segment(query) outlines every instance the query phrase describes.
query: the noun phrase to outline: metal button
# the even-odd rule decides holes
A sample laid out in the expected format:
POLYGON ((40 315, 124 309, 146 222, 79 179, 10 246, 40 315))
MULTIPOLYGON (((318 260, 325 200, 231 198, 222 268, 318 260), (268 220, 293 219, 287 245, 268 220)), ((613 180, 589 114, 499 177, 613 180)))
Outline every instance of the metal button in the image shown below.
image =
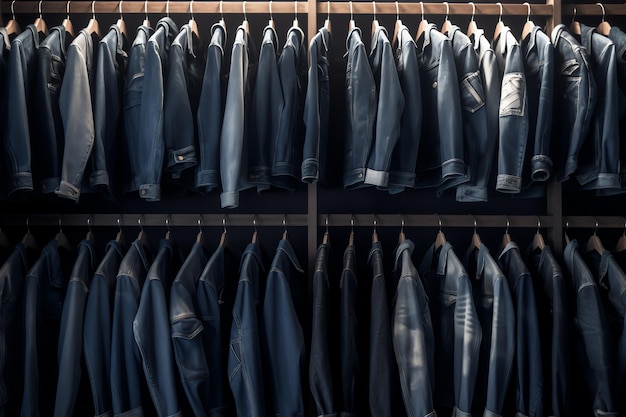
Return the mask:
POLYGON ((185 160, 184 159, 184 158, 181 154, 179 157, 178 155, 178 160, 181 161, 185 160))
POLYGON ((436 81, 434 83, 433 81, 432 88, 436 88, 438 84, 436 81))

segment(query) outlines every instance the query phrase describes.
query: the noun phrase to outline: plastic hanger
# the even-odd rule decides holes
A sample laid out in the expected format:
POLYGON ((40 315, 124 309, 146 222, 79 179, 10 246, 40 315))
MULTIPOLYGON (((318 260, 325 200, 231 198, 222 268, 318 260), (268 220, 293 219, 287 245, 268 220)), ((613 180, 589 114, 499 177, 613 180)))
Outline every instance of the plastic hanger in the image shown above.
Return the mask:
POLYGON ((624 230, 622 235, 618 240, 614 251, 617 253, 624 251, 626 251, 626 217, 624 220, 624 230))
POLYGON ((474 218, 473 222, 474 226, 474 229, 470 246, 470 250, 479 249, 482 244, 479 234, 477 232, 477 221, 475 217, 474 218))
POLYGON ((444 3, 446 7, 446 13, 443 24, 442 23, 441 33, 446 34, 449 32, 452 25, 449 19, 449 3, 446 1, 442 3, 444 3))
POLYGON ((87 236, 86 234, 85 240, 89 241, 91 244, 95 245, 95 239, 94 235, 92 231, 91 223, 92 219, 91 217, 88 217, 87 221, 88 229, 87 236))
POLYGON ((137 239, 141 244, 144 249, 148 249, 149 248, 149 244, 147 235, 145 232, 141 223, 141 216, 137 221, 140 231, 137 237, 137 239))
POLYGON ((478 28, 475 19, 475 15, 476 7, 473 1, 468 3, 472 6, 472 13, 469 24, 468 23, 467 33, 466 33, 468 37, 471 37, 474 33, 478 31, 478 28))
POLYGON ((376 243, 380 241, 379 240, 376 228, 377 224, 377 220, 375 218, 373 221, 373 227, 372 239, 372 243, 376 243))
POLYGON ((527 12, 527 18, 522 30, 522 34, 521 36, 522 40, 526 39, 530 34, 535 26, 534 22, 530 19, 531 11, 531 7, 529 3, 527 2, 522 3, 527 6, 528 11, 527 12))
POLYGON ((189 4, 191 17, 188 23, 192 32, 195 36, 199 38, 199 31, 197 23, 194 17, 193 8, 193 0, 190 0, 190 6, 189 4))
POLYGON ((144 10, 145 16, 142 25, 147 27, 151 27, 151 25, 148 14, 148 0, 145 0, 144 5, 144 10))
POLYGON ((429 24, 424 15, 424 6, 423 1, 420 1, 421 11, 421 20, 418 26, 416 37, 416 41, 419 39, 428 26, 429 24))
POLYGON ((395 1, 396 11, 396 21, 394 27, 394 31, 391 44, 395 45, 398 38, 399 33, 403 25, 401 18, 400 20, 399 11, 399 5, 397 0, 395 1))
POLYGON ((253 233, 252 240, 251 242, 255 244, 257 243, 258 239, 258 235, 256 225, 256 216, 254 216, 253 221, 254 232, 253 233))
POLYGON ((532 245, 532 249, 533 251, 538 249, 543 250, 545 246, 544 238, 543 237, 540 232, 541 225, 541 221, 538 217, 537 228, 537 230, 533 239, 532 245))
POLYGON ((356 27, 356 24, 354 20, 353 13, 353 9, 352 0, 349 1, 350 14, 349 27, 349 31, 350 31, 356 27))
POLYGON ((66 18, 62 21, 62 26, 66 29, 64 30, 72 36, 74 36, 74 30, 73 25, 70 19, 70 4, 71 0, 68 0, 66 6, 66 10, 67 14, 66 18))
POLYGON ((246 33, 249 34, 249 25, 246 12, 246 0, 244 0, 242 5, 243 11, 244 19, 241 26, 245 29, 246 33))
POLYGON ((18 34, 21 32, 20 26, 19 25, 15 17, 14 6, 16 0, 11 1, 11 10, 12 16, 11 20, 9 20, 5 26, 5 29, 7 33, 7 35, 18 34))
POLYGON ((371 28, 371 34, 373 37, 375 33, 380 27, 379 21, 377 20, 376 11, 376 4, 375 0, 372 1, 373 9, 373 18, 371 28))
POLYGON ((510 222, 507 216, 506 223, 506 227, 501 244, 501 248, 503 248, 512 241, 510 234, 509 235, 510 222))
POLYGON ((447 241, 445 236, 443 232, 442 231, 442 222, 441 218, 437 215, 438 219, 438 223, 439 229, 437 233, 434 246, 436 250, 443 246, 447 241))
POLYGON ((595 226, 593 234, 589 239, 587 242, 587 251, 595 251, 599 254, 602 254, 605 250, 602 244, 600 239, 597 235, 597 230, 599 226, 599 223, 596 219, 595 224, 595 226))
POLYGON ((39 15, 35 20, 34 25, 39 33, 44 33, 42 34, 48 35, 48 28, 46 23, 42 15, 42 6, 43 0, 40 0, 38 4, 38 11, 39 15))
POLYGON ((582 32, 581 31, 580 23, 579 22, 575 20, 577 12, 577 10, 575 6, 573 9, 573 14, 572 21, 570 24, 570 30, 572 34, 580 36, 582 32))
POLYGON ((119 5, 119 10, 120 16, 118 20, 116 21, 116 25, 120 31, 125 37, 127 34, 126 24, 123 17, 122 6, 123 0, 120 0, 119 5))
POLYGON ((223 231, 220 237, 219 246, 221 246, 225 245, 227 236, 226 219, 227 218, 224 218, 222 219, 223 231))
POLYGON ((330 1, 327 1, 327 17, 325 20, 324 24, 324 28, 330 33, 331 33, 331 29, 330 10, 330 1))
POLYGON ((597 28, 597 32, 605 36, 609 35, 611 29, 611 25, 607 22, 605 20, 605 8, 603 4, 601 3, 596 3, 596 5, 600 6, 602 10, 602 18, 601 22, 598 26, 597 28))
POLYGON ((21 241, 24 246, 28 249, 35 251, 39 250, 38 249, 38 245, 37 247, 36 241, 30 230, 29 223, 30 219, 28 217, 26 220, 26 226, 27 230, 21 241))
POLYGON ((500 10, 499 13, 498 21, 495 28, 494 32, 494 36, 493 38, 494 42, 498 39, 502 31, 505 27, 505 26, 502 20, 503 8, 502 3, 498 2, 496 4, 498 5, 500 10))
POLYGON ((270 0, 269 3, 269 10, 270 18, 268 22, 268 26, 269 26, 273 29, 275 29, 275 23, 273 18, 272 5, 272 0, 270 0))
POLYGON ((329 242, 329 233, 328 226, 329 220, 328 216, 326 216, 325 223, 325 232, 323 236, 322 244, 327 245, 329 242))
POLYGON ((298 15, 298 1, 296 0, 294 0, 294 6, 295 14, 294 19, 292 23, 292 27, 295 28, 299 28, 298 15))
POLYGON ((69 241, 62 229, 62 216, 61 216, 58 221, 59 225, 59 231, 55 237, 56 243, 57 241, 57 248, 62 248, 70 252, 72 251, 72 246, 69 241))
POLYGON ((121 219, 119 216, 117 219, 118 231, 115 238, 115 241, 122 246, 126 246, 126 239, 121 227, 121 219))
POLYGON ((288 240, 287 222, 287 217, 288 216, 284 215, 282 222, 284 229, 282 236, 283 241, 284 240, 288 240))
POLYGON ((96 18, 95 13, 95 5, 96 1, 94 0, 93 0, 91 6, 92 16, 87 25, 86 29, 87 31, 90 35, 95 33, 100 38, 101 34, 98 21, 96 18))

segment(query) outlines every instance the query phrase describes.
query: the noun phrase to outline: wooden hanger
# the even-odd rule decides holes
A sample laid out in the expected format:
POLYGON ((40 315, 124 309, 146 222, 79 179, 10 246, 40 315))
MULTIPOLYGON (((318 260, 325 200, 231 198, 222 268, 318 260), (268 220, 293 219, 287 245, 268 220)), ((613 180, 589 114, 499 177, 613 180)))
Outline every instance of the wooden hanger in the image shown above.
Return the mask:
POLYGON ((599 224, 597 220, 596 219, 594 231, 592 235, 587 242, 587 251, 595 251, 599 254, 601 255, 604 251, 605 250, 602 244, 600 239, 597 235, 597 230, 599 226, 599 224))
POLYGON ((325 20, 324 24, 324 28, 330 33, 331 33, 331 29, 330 12, 330 1, 328 0, 327 3, 327 17, 325 20))
POLYGON ((38 9, 39 15, 35 20, 34 25, 39 33, 44 33, 42 34, 48 35, 48 28, 46 23, 42 15, 42 6, 43 0, 40 0, 38 5, 38 9))
POLYGON ((7 35, 17 34, 21 33, 20 27, 16 19, 15 18, 14 5, 16 0, 11 1, 11 10, 12 16, 11 20, 9 20, 5 26, 5 29, 7 33, 7 35))
POLYGON ((534 22, 530 19, 531 11, 531 7, 529 3, 527 2, 522 3, 527 6, 528 10, 527 15, 527 19, 523 27, 521 36, 522 40, 526 39, 530 34, 535 26, 534 22))
POLYGON ((577 12, 577 10, 575 6, 573 9, 573 14, 572 21, 570 24, 570 30, 572 34, 580 36, 582 33, 581 29, 580 24, 579 22, 575 20, 577 12))
POLYGON ((138 239, 143 248, 147 250, 149 248, 149 244, 147 235, 145 232, 141 223, 141 219, 140 217, 137 221, 140 231, 137 237, 137 241, 138 239))
POLYGON ((67 33, 68 33, 72 36, 74 36, 74 30, 73 25, 70 19, 70 4, 71 0, 68 0, 66 6, 66 10, 67 14, 66 18, 62 20, 62 25, 67 33))
POLYGON ((142 25, 147 27, 151 27, 151 25, 148 14, 148 0, 145 0, 144 5, 144 11, 145 15, 142 25))
POLYGON ((123 0, 120 0, 119 5, 119 10, 120 16, 116 22, 116 25, 120 31, 125 37, 127 34, 126 24, 124 20, 122 10, 122 6, 123 0))
POLYGON ((349 1, 350 14, 349 27, 349 31, 353 30, 356 26, 353 15, 353 9, 352 0, 349 1))
POLYGON ((500 11, 498 21, 495 28, 493 38, 494 42, 498 39, 502 31, 505 27, 505 25, 502 20, 503 8, 502 3, 498 2, 496 3, 499 7, 500 11))
POLYGON ((475 15, 476 7, 474 3, 473 2, 469 2, 469 3, 472 7, 472 13, 470 21, 468 25, 467 32, 467 36, 470 37, 476 32, 479 30, 475 21, 475 15))
POLYGON ((428 26, 429 24, 424 15, 424 8, 423 1, 420 1, 421 9, 421 20, 418 26, 416 37, 416 41, 419 39, 428 26))
POLYGON ((34 251, 35 251, 39 250, 34 237, 31 233, 29 225, 29 218, 27 218, 26 223, 27 230, 21 241, 24 246, 28 249, 30 249, 34 251))
POLYGON ((96 1, 94 0, 92 2, 91 8, 92 12, 92 16, 88 23, 86 28, 87 32, 91 35, 95 33, 98 37, 101 37, 100 27, 95 15, 95 5, 96 1))
POLYGON ((618 253, 621 252, 626 251, 626 217, 624 220, 624 231, 622 235, 618 240, 617 244, 616 244, 614 252, 618 253))
POLYGON ((194 17, 193 8, 193 0, 191 0, 189 5, 190 9, 191 17, 188 23, 193 34, 198 38, 199 38, 199 31, 197 23, 194 17))
POLYGON ((57 248, 62 248, 69 252, 72 252, 72 246, 69 241, 62 229, 62 217, 59 217, 59 231, 55 237, 56 242, 57 244, 57 248))
POLYGON ((442 2, 445 4, 446 8, 446 13, 443 24, 442 23, 441 33, 446 34, 449 32, 452 25, 449 19, 449 3, 446 1, 442 2))
POLYGON ((543 237, 540 232, 541 225, 541 221, 538 217, 537 228, 532 244, 531 248, 532 252, 538 249, 543 250, 545 246, 545 242, 543 237))
POLYGON ((118 231, 116 235, 115 240, 118 244, 125 248, 126 244, 126 239, 121 227, 121 218, 118 217, 117 219, 118 231))
POLYGON ((611 29, 611 25, 607 22, 605 20, 605 9, 603 4, 601 3, 596 3, 596 5, 599 5, 602 9, 602 20, 600 24, 599 24, 597 28, 597 32, 605 36, 609 35, 611 29))
POLYGON ((246 33, 249 34, 249 25, 246 12, 246 0, 244 0, 243 3, 242 8, 243 6, 243 11, 244 19, 241 26, 245 29, 246 33))
POLYGON ((325 232, 323 236, 322 244, 327 245, 329 242, 329 235, 328 224, 329 220, 327 215, 325 222, 325 232))
POLYGON ((396 21, 394 27, 394 31, 391 42, 392 46, 395 45, 398 38, 399 33, 403 25, 401 18, 400 20, 399 11, 399 7, 398 2, 397 0, 395 1, 396 11, 396 21))
POLYGON ((507 217, 506 223, 506 227, 501 244, 501 248, 503 248, 512 241, 511 237, 509 233, 509 229, 510 225, 509 219, 507 217))
POLYGON ((371 28, 371 34, 373 37, 375 33, 380 27, 380 25, 378 20, 376 16, 376 4, 375 0, 372 1, 373 9, 373 18, 371 28))
POLYGON ((372 243, 376 243, 380 241, 379 240, 376 228, 377 224, 377 220, 375 219, 374 218, 373 224, 374 226, 372 236, 372 243))
POLYGON ((436 250, 443 246, 447 241, 445 235, 442 231, 442 223, 441 219, 438 215, 438 223, 439 229, 437 233, 434 245, 435 249, 436 250))
POLYGON ((470 246, 469 250, 479 249, 481 249, 480 248, 482 244, 479 234, 477 232, 477 222, 475 218, 474 219, 474 229, 470 246))
POLYGON ((90 217, 87 219, 88 231, 86 235, 85 240, 89 241, 91 244, 95 245, 95 239, 94 235, 92 231, 91 224, 91 217, 90 217))

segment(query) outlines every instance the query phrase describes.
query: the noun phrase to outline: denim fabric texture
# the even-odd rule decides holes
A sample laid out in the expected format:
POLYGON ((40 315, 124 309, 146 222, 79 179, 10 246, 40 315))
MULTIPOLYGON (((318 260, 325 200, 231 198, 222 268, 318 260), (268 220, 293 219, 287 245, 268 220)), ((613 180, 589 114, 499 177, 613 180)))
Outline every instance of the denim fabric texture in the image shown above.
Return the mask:
POLYGON ((168 311, 170 287, 175 277, 174 274, 180 264, 180 260, 173 242, 167 238, 161 240, 158 251, 147 273, 146 280, 141 291, 140 303, 133 322, 134 339, 140 352, 147 385, 158 417, 182 417, 177 396, 174 353, 172 346, 170 324, 168 311))
POLYGON ((78 245, 76 259, 68 283, 61 318, 60 332, 58 342, 58 361, 59 371, 54 408, 54 417, 73 416, 75 411, 80 414, 85 413, 86 410, 75 410, 77 398, 84 398, 84 394, 79 396, 79 390, 88 391, 88 379, 86 373, 81 372, 84 367, 83 344, 83 333, 85 313, 89 286, 96 264, 96 257, 94 245, 91 241, 84 240, 78 245))
MULTIPOLYGON (((615 49, 617 68, 617 80, 620 91, 618 95, 619 111, 618 115, 619 121, 619 134, 620 138, 626 135, 626 54, 626 33, 616 26, 612 26, 609 33, 609 39, 615 44, 615 49)), ((626 145, 620 141, 620 155, 619 159, 620 163, 620 178, 621 190, 610 189, 597 191, 599 195, 607 195, 626 192, 626 145)))
POLYGON ((305 136, 303 150, 303 159, 301 169, 302 182, 313 183, 319 180, 322 184, 327 181, 326 175, 328 155, 328 136, 330 105, 329 60, 328 55, 332 45, 330 32, 323 26, 312 38, 309 45, 309 53, 310 61, 304 111, 305 136))
POLYGON ((97 268, 89 286, 89 290, 85 310, 83 340, 83 350, 93 398, 95 416, 112 416, 111 381, 111 337, 113 308, 113 299, 115 292, 115 279, 125 251, 117 241, 112 240, 107 245, 104 257, 97 268))
POLYGON ((355 248, 352 244, 344 250, 343 263, 343 270, 339 285, 340 291, 339 329, 340 335, 339 342, 340 368, 340 387, 341 399, 339 404, 340 416, 344 417, 355 416, 357 409, 357 382, 360 376, 358 348, 358 319, 356 309, 358 283, 355 273, 355 248))
POLYGON ((411 259, 414 248, 413 241, 406 240, 398 245, 395 252, 395 261, 394 274, 399 278, 394 301, 392 320, 393 332, 393 345, 400 376, 401 388, 407 415, 419 417, 435 416, 433 394, 435 386, 435 339, 431 319, 429 300, 417 270, 411 259))

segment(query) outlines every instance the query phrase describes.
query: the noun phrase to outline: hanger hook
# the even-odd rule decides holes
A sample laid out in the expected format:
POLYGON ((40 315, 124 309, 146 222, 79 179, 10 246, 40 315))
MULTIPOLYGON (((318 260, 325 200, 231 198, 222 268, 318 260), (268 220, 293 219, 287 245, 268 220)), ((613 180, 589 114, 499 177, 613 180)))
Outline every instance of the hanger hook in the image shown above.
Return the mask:
POLYGON ((396 11, 396 20, 400 20, 399 15, 399 5, 397 0, 395 1, 396 11))
POLYGON ((373 9, 373 17, 375 21, 376 19, 376 4, 375 0, 372 1, 373 9))
POLYGON ((442 232, 442 220, 440 216, 438 215, 440 214, 436 214, 437 218, 438 228, 439 228, 438 232, 442 232))
POLYGON ((123 0, 120 0, 119 5, 119 7, 120 19, 124 20, 123 19, 123 13, 122 8, 123 0))
POLYGON ((191 19, 194 20, 193 3, 193 0, 190 0, 190 4, 189 5, 190 9, 191 19))
POLYGON ((170 0, 167 0, 166 5, 166 16, 169 17, 170 17, 169 8, 170 4, 170 0))
POLYGON ((145 0, 144 5, 145 20, 148 20, 148 0, 145 0))
POLYGON ((605 8, 603 4, 599 2, 595 4, 599 6, 600 6, 602 10, 602 22, 606 21, 605 20, 605 8))
POLYGON ((92 215, 90 215, 87 219, 87 221, 88 229, 91 234, 92 231, 91 223, 92 217, 92 215))
POLYGON ((122 233, 121 223, 121 219, 122 215, 120 215, 116 220, 117 225, 120 233, 121 231, 122 233))
POLYGON ((42 18, 42 6, 43 0, 40 0, 38 4, 38 8, 39 18, 42 18))
POLYGON ((354 20, 353 15, 353 7, 352 0, 349 1, 350 13, 350 20, 354 20))
POLYGON ((595 236, 597 235, 597 231, 599 227, 599 222, 597 218, 595 218, 595 222, 593 235, 595 236))
POLYGON ((474 21, 476 9, 475 3, 473 2, 469 2, 469 3, 472 7, 472 14, 470 20, 473 21, 474 21))
POLYGON ((269 3, 269 9, 270 19, 273 20, 272 4, 272 0, 270 0, 269 3))
POLYGON ((296 0, 294 0, 294 20, 298 21, 298 1, 296 0))
POLYGON ((577 13, 577 8, 575 7, 573 7, 573 10, 572 23, 576 21, 575 20, 577 13))
POLYGON ((526 2, 524 2, 523 5, 525 5, 527 8, 527 20, 525 21, 529 22, 530 20, 531 11, 531 7, 530 3, 526 2))
POLYGON ((351 215, 350 223, 351 227, 351 233, 354 233, 354 217, 355 216, 351 215))
POLYGON ((59 232, 62 232, 62 221, 63 215, 60 215, 58 220, 59 232))
POLYGON ((287 215, 285 214, 283 218, 282 223, 284 228, 284 232, 287 232, 287 215))
POLYGON ((95 6, 96 0, 93 0, 91 5, 92 19, 96 20, 95 13, 95 6))
POLYGON ((15 16, 14 5, 16 0, 13 0, 11 3, 11 7, 12 19, 15 20, 15 16))
POLYGON ((510 222, 509 218, 507 217, 509 216, 505 216, 506 218, 506 225, 505 234, 509 234, 510 222))
MULTIPOLYGON (((325 219, 325 232, 327 233, 330 231, 328 230, 329 224, 329 215, 327 215, 325 219)), ((625 219, 625 223, 626 225, 626 221, 625 219)))
POLYGON ((423 1, 420 1, 421 11, 421 20, 424 20, 424 6, 423 1))
POLYGON ((373 222, 374 232, 376 232, 377 223, 377 219, 375 215, 374 214, 373 222))
POLYGON ((402 215, 400 215, 401 221, 401 233, 405 233, 404 232, 405 221, 402 215))
POLYGON ((253 217, 253 221, 252 221, 255 234, 257 232, 256 219, 257 218, 256 213, 253 217))
POLYGON ((243 9, 244 20, 247 21, 246 6, 246 0, 244 0, 242 5, 243 9))
POLYGON ((328 0, 327 3, 327 20, 330 20, 330 0, 328 0))
POLYGON ((473 217, 474 233, 475 235, 477 232, 477 220, 475 216, 471 216, 473 217))
POLYGON ((446 1, 442 2, 445 4, 446 8, 446 13, 444 21, 447 21, 449 18, 449 3, 446 1))
POLYGON ((223 0, 220 0, 219 7, 220 16, 223 21, 223 0))
POLYGON ((27 216, 26 223, 27 233, 30 233, 30 216, 27 216))
POLYGON ((499 13, 498 22, 502 22, 503 6, 501 2, 497 2, 496 4, 498 5, 499 9, 499 13))
POLYGON ((541 224, 541 220, 539 216, 537 216, 537 229, 536 233, 539 234, 540 232, 541 224))
POLYGON ((68 0, 66 4, 66 10, 67 18, 69 21, 70 15, 70 6, 71 0, 68 0))

